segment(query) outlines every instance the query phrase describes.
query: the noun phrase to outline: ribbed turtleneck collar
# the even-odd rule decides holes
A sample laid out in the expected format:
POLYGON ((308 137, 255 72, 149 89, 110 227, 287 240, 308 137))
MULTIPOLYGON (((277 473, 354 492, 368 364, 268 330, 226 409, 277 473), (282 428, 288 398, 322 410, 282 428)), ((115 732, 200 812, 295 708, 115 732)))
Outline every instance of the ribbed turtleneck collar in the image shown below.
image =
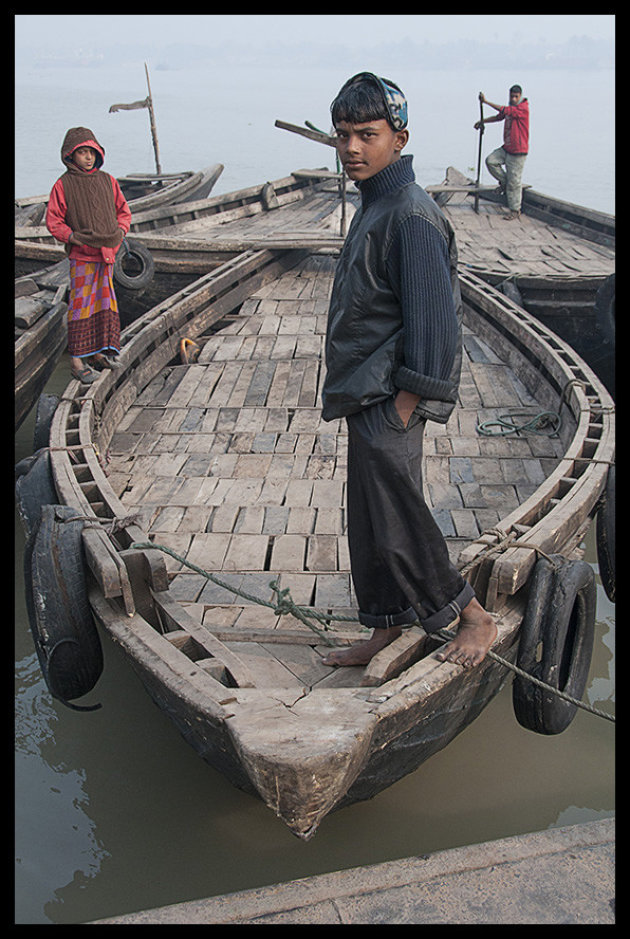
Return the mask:
POLYGON ((412 165, 413 155, 405 155, 365 181, 356 182, 361 195, 362 205, 364 209, 384 195, 416 181, 412 165))

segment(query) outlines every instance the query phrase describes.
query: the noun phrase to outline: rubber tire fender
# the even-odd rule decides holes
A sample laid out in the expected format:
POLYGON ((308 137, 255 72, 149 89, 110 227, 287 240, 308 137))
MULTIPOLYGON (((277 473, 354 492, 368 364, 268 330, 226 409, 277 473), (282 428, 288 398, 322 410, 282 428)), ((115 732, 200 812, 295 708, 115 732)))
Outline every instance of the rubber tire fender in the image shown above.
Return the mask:
POLYGON ((153 279, 155 271, 155 263, 150 251, 140 242, 134 239, 124 239, 123 243, 116 256, 113 269, 113 278, 116 284, 129 290, 137 291, 146 288, 153 279), (124 270, 123 263, 127 256, 131 256, 139 267, 138 273, 130 273, 124 270))
MULTIPOLYGON (((596 598, 595 576, 590 565, 580 560, 568 560, 559 555, 553 555, 550 560, 541 557, 536 564, 530 583, 529 597, 522 625, 516 664, 523 671, 578 700, 582 698, 588 680, 594 640, 596 598)), ((514 680, 512 691, 514 713, 520 725, 529 730, 546 735, 559 734, 567 728, 577 712, 577 706, 517 675, 514 680)))
POLYGON ((70 507, 50 504, 42 508, 40 521, 29 537, 24 554, 24 572, 28 618, 43 677, 52 696, 73 710, 96 710, 101 704, 81 706, 69 702, 88 693, 95 685, 103 670, 102 647, 88 600, 82 540, 84 521, 76 518, 76 511, 70 507))
POLYGON ((49 449, 42 449, 21 461, 15 466, 16 480, 16 497, 21 522, 27 536, 37 527, 40 519, 41 510, 44 505, 56 503, 58 499, 51 468, 49 449))
POLYGON ((39 398, 37 404, 33 446, 34 452, 49 445, 50 431, 54 414, 60 400, 58 395, 42 393, 39 398))
POLYGON ((615 603, 616 591, 615 533, 615 465, 611 464, 608 471, 605 493, 597 512, 596 521, 596 543, 600 577, 607 596, 611 602, 615 603))

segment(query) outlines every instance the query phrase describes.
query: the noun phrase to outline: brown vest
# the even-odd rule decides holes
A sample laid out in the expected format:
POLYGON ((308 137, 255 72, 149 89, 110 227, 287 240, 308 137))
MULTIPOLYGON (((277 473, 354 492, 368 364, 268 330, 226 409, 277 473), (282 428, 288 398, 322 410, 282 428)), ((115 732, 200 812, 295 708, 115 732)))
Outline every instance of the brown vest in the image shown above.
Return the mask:
POLYGON ((66 222, 78 240, 91 247, 115 247, 121 243, 123 236, 122 230, 118 226, 111 175, 98 170, 89 174, 70 168, 61 178, 67 205, 66 222))

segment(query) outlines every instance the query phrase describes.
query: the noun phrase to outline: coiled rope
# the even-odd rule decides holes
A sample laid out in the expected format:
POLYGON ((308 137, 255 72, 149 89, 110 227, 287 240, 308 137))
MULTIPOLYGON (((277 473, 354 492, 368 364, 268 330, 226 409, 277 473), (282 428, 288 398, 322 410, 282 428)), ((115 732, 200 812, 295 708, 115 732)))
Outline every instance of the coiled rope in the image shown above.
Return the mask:
POLYGON ((520 434, 527 433, 548 436, 558 436, 562 422, 561 416, 557 412, 545 411, 532 416, 524 412, 500 415, 495 419, 488 420, 477 425, 477 432, 482 435, 489 436, 506 436, 512 434, 520 434), (516 418, 526 418, 520 422, 516 418))
MULTIPOLYGON (((276 596, 275 602, 265 600, 233 586, 179 555, 168 546, 150 542, 132 542, 131 548, 142 550, 155 549, 167 554, 179 562, 217 585, 246 600, 271 609, 278 615, 292 615, 315 632, 324 643, 330 646, 335 643, 317 626, 310 620, 314 619, 326 627, 326 623, 332 621, 357 622, 357 617, 334 614, 311 607, 300 606, 293 601, 288 587, 280 591, 277 580, 271 581, 269 585, 276 596)), ((615 717, 568 695, 525 672, 509 661, 489 650, 488 657, 529 681, 580 708, 614 723, 615 717)), ((453 640, 455 634, 445 629, 429 634, 446 642, 453 640)))

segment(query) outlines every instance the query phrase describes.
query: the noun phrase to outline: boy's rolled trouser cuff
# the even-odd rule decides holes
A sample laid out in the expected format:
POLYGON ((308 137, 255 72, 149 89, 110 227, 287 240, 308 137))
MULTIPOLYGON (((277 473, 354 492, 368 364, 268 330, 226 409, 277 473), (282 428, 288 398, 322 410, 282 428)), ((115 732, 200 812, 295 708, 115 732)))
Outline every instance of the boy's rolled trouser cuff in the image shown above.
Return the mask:
POLYGON ((435 633, 441 629, 448 628, 475 596, 474 588, 466 581, 464 587, 457 597, 444 608, 425 619, 421 619, 421 626, 428 633, 435 633))
POLYGON ((361 624, 369 628, 386 629, 396 626, 407 627, 419 622, 419 616, 413 608, 409 607, 407 610, 392 614, 385 614, 375 615, 364 613, 360 610, 358 614, 358 619, 361 624))
POLYGON ((464 587, 454 600, 450 602, 447 606, 426 618, 421 618, 411 606, 407 610, 391 614, 372 615, 359 611, 358 618, 360 623, 367 627, 375 629, 385 629, 397 626, 405 628, 418 623, 428 633, 434 633, 451 625, 461 612, 476 595, 470 583, 465 582, 464 587))

